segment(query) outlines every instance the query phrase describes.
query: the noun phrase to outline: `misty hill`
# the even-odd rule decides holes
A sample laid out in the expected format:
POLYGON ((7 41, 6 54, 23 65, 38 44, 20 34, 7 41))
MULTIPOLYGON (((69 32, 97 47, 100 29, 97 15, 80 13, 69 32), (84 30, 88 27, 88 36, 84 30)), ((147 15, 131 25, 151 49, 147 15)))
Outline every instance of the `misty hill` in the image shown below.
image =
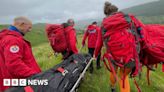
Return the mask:
POLYGON ((138 16, 155 16, 164 15, 164 0, 159 0, 161 1, 157 1, 144 4, 132 7, 125 9, 122 10, 123 12, 128 13, 132 13, 138 16))
MULTIPOLYGON (((143 23, 150 24, 156 23, 159 24, 164 24, 164 0, 159 0, 161 1, 156 1, 140 5, 135 6, 121 10, 122 11, 126 13, 132 13, 138 17, 143 23)), ((89 19, 87 20, 82 20, 77 22, 76 24, 76 28, 81 29, 83 30, 86 26, 90 24, 94 21, 98 21, 100 26, 102 19, 89 19)))
POLYGON ((81 20, 76 22, 76 20, 75 23, 76 23, 75 28, 79 30, 84 30, 87 26, 88 25, 89 25, 93 22, 95 21, 99 23, 97 24, 100 25, 102 20, 103 19, 88 19, 86 20, 81 20))

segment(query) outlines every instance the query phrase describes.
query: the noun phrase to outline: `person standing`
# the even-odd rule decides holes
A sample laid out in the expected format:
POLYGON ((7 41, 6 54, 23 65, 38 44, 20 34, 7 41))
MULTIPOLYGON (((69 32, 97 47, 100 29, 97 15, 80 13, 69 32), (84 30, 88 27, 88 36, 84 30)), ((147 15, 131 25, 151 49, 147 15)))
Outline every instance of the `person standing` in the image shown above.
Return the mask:
POLYGON ((31 46, 30 42, 24 39, 24 35, 26 35, 26 33, 30 32, 32 28, 32 23, 28 18, 24 17, 16 17, 14 20, 13 25, 9 26, 9 28, 7 29, 2 30, 0 33, 0 70, 0 92, 2 92, 9 88, 8 86, 3 86, 3 79, 18 79, 30 77, 36 74, 41 72, 41 70, 38 65, 32 53, 31 46))
POLYGON ((64 31, 66 35, 64 36, 66 36, 66 40, 68 45, 67 44, 67 49, 66 50, 62 52, 63 58, 65 59, 72 55, 73 54, 77 54, 78 52, 77 45, 76 47, 77 42, 76 35, 76 31, 74 27, 75 24, 73 19, 68 19, 67 23, 64 23, 62 24, 64 28, 64 31))
MULTIPOLYGON (((98 35, 98 31, 100 31, 100 28, 98 26, 96 21, 94 22, 90 25, 88 26, 85 33, 84 34, 82 42, 82 46, 86 45, 85 44, 85 42, 88 36, 88 45, 87 43, 88 47, 88 53, 93 57, 94 52, 96 45, 98 35)), ((100 66, 100 61, 101 53, 99 53, 97 58, 96 63, 97 69, 98 69, 102 68, 100 66)), ((90 70, 89 68, 90 72, 91 73, 92 73, 94 68, 93 67, 93 61, 90 66, 90 70)))
POLYGON ((110 72, 110 80, 111 90, 112 92, 116 92, 116 89, 115 89, 117 81, 119 81, 120 91, 121 92, 130 92, 130 85, 128 76, 130 73, 131 77, 133 77, 137 76, 139 73, 139 69, 140 65, 139 60, 139 49, 136 47, 139 47, 138 41, 139 39, 143 39, 142 32, 142 31, 140 28, 140 24, 136 18, 132 15, 131 14, 127 14, 127 15, 122 12, 119 12, 117 7, 109 2, 105 2, 104 9, 104 14, 107 16, 103 19, 102 24, 102 28, 100 33, 98 33, 98 40, 96 44, 96 48, 94 53, 94 57, 97 57, 99 52, 100 52, 103 45, 105 45, 106 49, 106 53, 103 56, 104 63, 107 60, 109 65, 105 64, 107 68, 110 72), (130 22, 133 21, 134 24, 132 28, 130 22), (119 69, 119 76, 117 76, 118 71, 119 69), (137 28, 135 29, 131 29, 133 28, 137 28), (138 35, 140 36, 135 36, 138 35))

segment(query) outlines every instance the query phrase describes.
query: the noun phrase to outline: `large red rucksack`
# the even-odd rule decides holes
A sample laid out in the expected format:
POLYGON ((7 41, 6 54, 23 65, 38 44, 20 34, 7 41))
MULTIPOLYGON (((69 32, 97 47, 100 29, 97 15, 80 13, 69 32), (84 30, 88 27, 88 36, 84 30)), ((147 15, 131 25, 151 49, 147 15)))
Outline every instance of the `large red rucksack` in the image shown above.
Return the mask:
MULTIPOLYGON (((103 24, 103 39, 107 49, 106 55, 105 53, 103 57, 104 58, 104 62, 108 70, 112 72, 116 79, 117 81, 118 79, 116 73, 115 66, 118 66, 122 68, 131 68, 132 70, 130 75, 133 77, 138 75, 140 70, 139 54, 140 50, 140 45, 139 41, 142 34, 139 32, 138 32, 137 28, 140 27, 135 24, 138 22, 132 19, 132 15, 127 15, 121 12, 119 12, 104 19, 103 24), (108 61, 108 66, 107 63, 105 61, 106 58, 108 61)), ((140 90, 137 83, 136 82, 134 77, 134 82, 136 85, 139 91, 140 92, 140 90)), ((123 82, 123 88, 125 84, 124 82, 123 82)), ((123 78, 123 81, 126 79, 124 78, 123 78)))
POLYGON ((143 54, 141 58, 141 62, 145 65, 151 65, 156 64, 162 62, 164 62, 164 26, 156 24, 149 24, 144 26, 145 29, 144 34, 145 38, 144 43, 145 43, 142 48, 142 53, 140 54, 143 54))
MULTIPOLYGON (((110 16, 109 18, 105 19, 104 18, 103 24, 105 31, 104 33, 103 31, 103 36, 105 44, 108 47, 107 52, 104 56, 104 58, 110 59, 114 59, 113 60, 109 60, 107 61, 111 61, 113 64, 123 68, 126 67, 130 68, 134 68, 136 70, 134 71, 133 71, 132 75, 135 76, 138 74, 139 70, 139 58, 138 54, 140 51, 139 37, 137 32, 136 27, 130 16, 120 12, 110 16)), ((110 69, 112 69, 111 67, 110 69)))
POLYGON ((51 46, 55 52, 59 53, 64 51, 67 50, 68 43, 69 42, 65 40, 67 39, 66 36, 67 38, 66 34, 67 35, 64 29, 63 25, 57 24, 47 24, 46 27, 46 31, 49 41, 51 45, 51 46))
MULTIPOLYGON (((151 69, 152 71, 154 66, 154 64, 157 69, 157 64, 162 63, 160 62, 164 62, 164 35, 164 26, 157 24, 148 24, 144 25, 144 23, 142 27, 144 29, 143 33, 144 35, 144 39, 141 45, 140 60, 140 61, 143 65, 147 66, 147 77, 148 83, 150 86, 150 82, 149 73, 151 69)), ((163 64, 162 69, 164 73, 164 63, 163 64)))

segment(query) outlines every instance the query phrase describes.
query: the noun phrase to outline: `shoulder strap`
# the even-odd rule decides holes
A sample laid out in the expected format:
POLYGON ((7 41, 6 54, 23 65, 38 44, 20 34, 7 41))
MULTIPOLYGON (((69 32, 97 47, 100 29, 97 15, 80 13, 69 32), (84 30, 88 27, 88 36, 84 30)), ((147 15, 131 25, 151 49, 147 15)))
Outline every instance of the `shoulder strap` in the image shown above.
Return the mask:
POLYGON ((136 47, 138 54, 140 52, 140 48, 139 37, 137 33, 137 29, 133 21, 128 14, 124 14, 124 17, 127 22, 130 26, 130 30, 131 32, 135 37, 135 39, 137 43, 137 49, 136 47))
POLYGON ((124 14, 124 17, 127 22, 130 26, 131 31, 134 36, 137 37, 136 40, 138 40, 138 36, 137 28, 134 23, 130 16, 127 14, 122 13, 124 14))
POLYGON ((132 20, 131 19, 129 15, 128 14, 124 14, 124 16, 127 22, 130 23, 131 23, 132 20))
MULTIPOLYGON (((106 48, 109 48, 107 44, 107 43, 110 39, 110 37, 105 37, 107 38, 103 38, 103 40, 104 44, 106 48)), ((104 37, 105 33, 106 35, 107 30, 103 27, 101 29, 102 33, 102 37, 104 37)))

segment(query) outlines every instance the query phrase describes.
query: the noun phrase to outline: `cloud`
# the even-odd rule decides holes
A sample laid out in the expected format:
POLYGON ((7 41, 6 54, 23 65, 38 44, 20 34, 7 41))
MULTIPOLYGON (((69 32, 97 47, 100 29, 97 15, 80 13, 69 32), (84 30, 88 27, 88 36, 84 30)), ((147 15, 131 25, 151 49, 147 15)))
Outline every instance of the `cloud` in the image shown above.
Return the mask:
MULTIPOLYGON (((34 23, 42 22, 57 23, 66 21, 69 18, 74 18, 75 20, 79 20, 95 18, 99 18, 104 16, 103 13, 103 8, 104 2, 107 0, 15 0, 1 0, 0 7, 0 24, 8 23, 12 23, 13 18, 17 16, 26 16, 30 18, 33 22, 34 23)), ((108 0, 111 2, 116 5, 121 9, 136 5, 153 1, 157 1, 155 0, 108 0)))

